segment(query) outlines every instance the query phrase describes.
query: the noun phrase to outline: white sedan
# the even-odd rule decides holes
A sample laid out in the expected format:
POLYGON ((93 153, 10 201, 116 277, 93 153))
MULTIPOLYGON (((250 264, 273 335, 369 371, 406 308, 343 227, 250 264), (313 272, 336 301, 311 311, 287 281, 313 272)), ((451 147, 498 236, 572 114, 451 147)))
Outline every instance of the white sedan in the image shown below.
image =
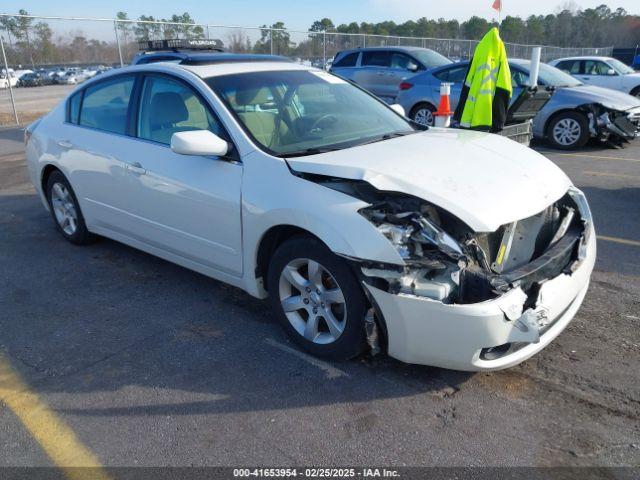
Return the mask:
POLYGON ((246 61, 231 54, 209 63, 139 65, 106 73, 86 82, 50 113, 25 130, 29 175, 62 236, 76 244, 87 244, 97 235, 114 239, 235 286, 259 298, 268 297, 277 318, 294 342, 313 354, 335 359, 349 359, 368 349, 383 349, 401 361, 464 370, 489 370, 510 367, 539 352, 567 326, 584 299, 595 260, 595 236, 588 203, 563 172, 543 156, 504 137, 477 132, 419 127, 363 90, 324 71, 279 60, 246 61))
POLYGON ((573 57, 553 60, 548 63, 566 72, 588 85, 594 85, 624 92, 640 98, 640 72, 636 72, 630 67, 615 58, 605 57, 573 57))

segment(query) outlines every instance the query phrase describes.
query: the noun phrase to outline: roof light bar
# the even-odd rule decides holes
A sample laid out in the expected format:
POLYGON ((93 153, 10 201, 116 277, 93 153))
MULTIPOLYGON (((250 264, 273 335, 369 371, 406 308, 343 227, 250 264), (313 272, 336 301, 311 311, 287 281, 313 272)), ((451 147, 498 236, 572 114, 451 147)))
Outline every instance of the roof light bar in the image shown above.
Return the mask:
POLYGON ((146 51, 176 50, 180 49, 195 50, 212 50, 223 51, 221 40, 213 39, 163 39, 159 40, 138 41, 139 50, 146 51))

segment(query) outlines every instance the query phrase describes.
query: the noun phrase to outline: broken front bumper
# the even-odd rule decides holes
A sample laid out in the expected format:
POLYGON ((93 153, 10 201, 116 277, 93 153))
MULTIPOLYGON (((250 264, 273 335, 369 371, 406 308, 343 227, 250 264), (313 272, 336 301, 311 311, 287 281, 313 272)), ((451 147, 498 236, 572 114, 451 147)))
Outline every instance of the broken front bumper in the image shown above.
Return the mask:
POLYGON ((562 274, 541 284, 535 307, 525 309, 526 296, 520 288, 513 289, 498 298, 474 304, 446 304, 427 298, 404 294, 392 294, 369 285, 365 285, 376 302, 385 320, 388 340, 388 354, 404 362, 429 365, 459 370, 474 371, 503 369, 520 363, 538 352, 551 342, 568 324, 579 309, 587 290, 596 255, 595 232, 590 231, 585 257, 571 274, 562 274))
POLYGON ((608 132, 616 135, 626 140, 631 140, 640 137, 640 108, 637 108, 620 113, 608 112, 603 113, 597 120, 598 127, 608 132))

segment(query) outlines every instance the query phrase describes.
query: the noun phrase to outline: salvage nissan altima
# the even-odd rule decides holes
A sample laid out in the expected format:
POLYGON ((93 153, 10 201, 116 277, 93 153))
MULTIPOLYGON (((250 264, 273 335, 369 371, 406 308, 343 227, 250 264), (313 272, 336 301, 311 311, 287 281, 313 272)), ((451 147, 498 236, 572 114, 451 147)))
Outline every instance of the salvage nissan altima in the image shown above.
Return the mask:
POLYGON ((98 76, 77 87, 57 108, 27 128, 25 138, 30 177, 61 234, 73 244, 88 244, 96 235, 108 237, 240 288, 257 297, 269 299, 277 318, 294 342, 315 355, 336 359, 352 358, 370 348, 407 362, 471 371, 507 368, 529 358, 550 343, 569 324, 585 297, 596 254, 594 226, 586 198, 559 168, 538 153, 501 136, 478 132, 420 127, 358 87, 325 72, 268 57, 244 59, 239 55, 221 54, 204 58, 129 67, 98 76))

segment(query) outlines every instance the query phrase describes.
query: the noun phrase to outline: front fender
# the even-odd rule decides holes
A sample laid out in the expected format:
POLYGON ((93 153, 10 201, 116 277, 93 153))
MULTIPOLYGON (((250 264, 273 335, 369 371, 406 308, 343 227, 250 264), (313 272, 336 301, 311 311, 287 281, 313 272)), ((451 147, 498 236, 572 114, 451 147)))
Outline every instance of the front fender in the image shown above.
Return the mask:
POLYGON ((303 179, 292 174, 285 162, 256 152, 250 156, 256 155, 262 157, 256 162, 247 161, 243 182, 243 247, 245 263, 245 282, 247 291, 255 295, 265 296, 255 277, 257 254, 262 238, 271 228, 282 225, 291 225, 307 231, 320 239, 335 253, 346 256, 402 265, 402 259, 390 242, 366 219, 357 211, 369 204, 345 194, 303 179))

